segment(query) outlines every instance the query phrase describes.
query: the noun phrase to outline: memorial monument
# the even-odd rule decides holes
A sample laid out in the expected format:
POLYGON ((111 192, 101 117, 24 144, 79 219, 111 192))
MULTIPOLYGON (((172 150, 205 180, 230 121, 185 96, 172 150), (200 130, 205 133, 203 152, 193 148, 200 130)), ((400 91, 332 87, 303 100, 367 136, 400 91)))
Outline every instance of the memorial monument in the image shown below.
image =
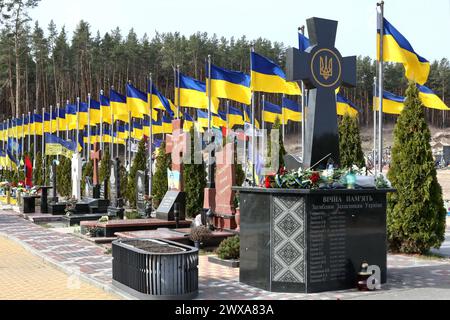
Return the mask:
MULTIPOLYGON (((241 255, 240 282, 274 292, 288 292, 309 293, 357 288, 357 276, 364 262, 380 270, 378 284, 387 282, 386 194, 392 189, 362 189, 356 185, 356 189, 322 189, 232 188, 240 193, 241 227, 241 255)), ((294 49, 288 50, 287 75, 289 81, 303 81, 310 90, 308 121, 304 167, 319 170, 329 163, 339 164, 339 137, 337 128, 336 99, 335 89, 341 86, 354 86, 356 81, 356 57, 343 58, 334 46, 338 22, 312 17, 307 22, 311 44, 304 54, 294 49)))

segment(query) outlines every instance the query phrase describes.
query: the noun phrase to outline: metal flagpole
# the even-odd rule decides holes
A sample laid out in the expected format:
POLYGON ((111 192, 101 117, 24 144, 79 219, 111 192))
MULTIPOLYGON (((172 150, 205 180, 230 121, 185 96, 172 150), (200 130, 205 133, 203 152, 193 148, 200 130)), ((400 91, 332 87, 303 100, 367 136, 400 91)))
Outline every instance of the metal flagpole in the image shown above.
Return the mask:
POLYGON ((114 110, 110 103, 111 118, 110 129, 111 142, 110 144, 111 156, 111 160, 114 160, 114 110))
POLYGON ((152 131, 153 123, 153 116, 152 118, 153 112, 153 86, 152 73, 150 73, 149 76, 149 85, 150 89, 149 102, 150 110, 149 131, 149 171, 148 169, 149 175, 149 196, 153 195, 152 194, 153 174, 152 168, 153 169, 152 149, 153 145, 153 129, 152 131))
MULTIPOLYGON (((7 144, 9 143, 8 141, 10 134, 10 121, 8 118, 7 123, 7 144)), ((11 171, 12 169, 11 162, 9 161, 8 160, 9 164, 9 170, 11 171)))
POLYGON ((226 109, 227 115, 227 119, 226 117, 227 123, 227 133, 230 128, 230 120, 229 122, 230 114, 230 101, 228 100, 226 101, 226 105, 227 111, 226 109))
MULTIPOLYGON (((124 146, 124 163, 128 162, 127 161, 127 145, 128 141, 125 141, 124 146)), ((117 157, 120 157, 120 150, 119 137, 116 141, 116 151, 117 157)), ((116 134, 118 135, 120 131, 119 130, 120 121, 116 120, 116 134)))
MULTIPOLYGON (((67 114, 69 102, 67 99, 66 104, 66 122, 65 120, 66 124, 66 140, 69 140, 69 128, 68 113, 67 114)), ((77 149, 78 151, 78 148, 77 149)))
POLYGON ((261 126, 262 124, 263 138, 262 136, 263 144, 263 153, 265 149, 265 136, 264 132, 266 128, 266 125, 264 117, 265 107, 265 94, 263 94, 262 97, 262 115, 261 119, 262 121, 261 126))
MULTIPOLYGON (((283 124, 282 122, 283 138, 283 145, 285 142, 285 125, 286 127, 285 122, 286 122, 285 119, 285 114, 283 104, 282 105, 282 120, 283 124)), ((285 98, 285 94, 283 94, 283 99, 285 98)))
MULTIPOLYGON (((208 144, 211 144, 212 140, 212 131, 211 133, 212 127, 212 87, 211 89, 212 81, 212 74, 211 70, 212 66, 212 60, 211 55, 208 55, 208 144)), ((213 170, 213 166, 211 156, 208 159, 208 188, 215 188, 213 174, 214 174, 213 170)))
POLYGON ((22 140, 21 144, 22 156, 24 153, 24 149, 25 137, 24 126, 25 118, 25 114, 22 114, 22 137, 21 141, 22 140))
POLYGON ((57 103, 57 114, 56 119, 57 131, 57 135, 59 139, 60 136, 59 120, 60 118, 60 105, 61 104, 57 103))
POLYGON ((379 68, 379 124, 378 122, 379 128, 379 142, 378 140, 379 148, 379 155, 378 153, 379 161, 379 173, 382 174, 383 170, 383 104, 384 82, 384 72, 383 53, 384 55, 383 48, 384 26, 384 1, 382 1, 376 5, 380 7, 380 11, 378 15, 379 20, 380 34, 380 45, 379 68))
MULTIPOLYGON (((256 187, 256 171, 255 173, 256 167, 255 163, 256 157, 256 153, 255 155, 256 150, 255 145, 256 147, 255 140, 255 131, 256 127, 255 123, 255 95, 253 91, 251 93, 251 99, 252 109, 251 107, 252 116, 251 114, 252 120, 252 170, 252 185, 256 187)), ((254 51, 254 47, 253 46, 251 49, 251 55, 254 51)), ((252 70, 252 65, 250 69, 252 70)), ((252 61, 252 59, 249 60, 252 61)))
POLYGON ((45 108, 46 107, 42 108, 42 140, 41 138, 42 144, 42 157, 43 173, 44 185, 46 184, 45 177, 46 177, 45 166, 46 168, 45 145, 45 108))
MULTIPOLYGON (((129 110, 129 117, 128 134, 128 162, 127 169, 131 169, 131 143, 132 123, 131 110, 129 110)), ((126 146, 125 148, 125 160, 126 158, 126 146)), ((129 84, 131 84, 131 81, 129 81, 129 84)))
POLYGON ((177 90, 176 95, 177 93, 177 119, 181 118, 180 117, 180 113, 181 103, 180 99, 181 95, 180 83, 181 81, 180 71, 180 67, 181 66, 177 65, 177 87, 176 85, 177 90))
POLYGON ((103 116, 102 109, 101 96, 105 95, 103 90, 100 90, 100 98, 99 96, 100 104, 101 115, 100 130, 100 144, 103 151, 104 147, 104 143, 103 138, 104 130, 103 125, 104 127, 103 116))
MULTIPOLYGON (((301 140, 302 148, 302 155, 301 153, 302 158, 302 162, 304 162, 305 156, 305 145, 306 127, 307 123, 306 110, 306 104, 307 94, 303 80, 301 83, 302 97, 302 136, 301 140)), ((305 26, 303 26, 299 28, 299 29, 302 35, 304 35, 305 31, 305 26)))
MULTIPOLYGON (((79 139, 79 119, 80 103, 80 99, 81 98, 77 97, 77 117, 76 132, 76 136, 75 141, 78 149, 79 139)), ((82 152, 84 151, 83 149, 82 152)))
MULTIPOLYGON (((34 137, 33 156, 33 167, 35 167, 36 162, 37 144, 36 127, 36 123, 35 121, 33 122, 34 128, 34 137)), ((34 118, 34 114, 38 114, 37 108, 36 110, 35 108, 33 116, 34 118)))
POLYGON ((31 112, 28 112, 28 130, 27 147, 27 151, 30 152, 31 146, 31 137, 30 139, 31 133, 31 112))
POLYGON ((88 161, 90 155, 91 147, 91 124, 90 120, 91 102, 91 95, 92 94, 88 93, 88 124, 87 126, 88 130, 88 134, 87 151, 87 155, 86 160, 88 161))
POLYGON ((377 156, 377 115, 375 98, 377 94, 377 77, 374 77, 374 99, 373 108, 374 128, 374 134, 373 139, 374 137, 373 157, 374 171, 374 175, 377 176, 377 172, 378 170, 376 162, 377 156))

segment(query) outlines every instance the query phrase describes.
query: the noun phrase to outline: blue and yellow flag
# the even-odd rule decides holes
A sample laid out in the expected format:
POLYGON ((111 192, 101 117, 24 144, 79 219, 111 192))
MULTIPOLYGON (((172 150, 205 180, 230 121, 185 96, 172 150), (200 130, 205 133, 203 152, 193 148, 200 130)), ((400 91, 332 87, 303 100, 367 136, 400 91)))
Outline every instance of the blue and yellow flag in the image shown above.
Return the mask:
POLYGON ((339 93, 337 96, 337 114, 341 116, 343 116, 347 113, 353 117, 357 117, 359 113, 359 109, 350 101, 341 95, 339 93))
POLYGON ((230 106, 229 108, 228 121, 228 125, 229 129, 233 129, 234 127, 238 125, 242 125, 243 126, 245 124, 244 119, 244 115, 242 111, 237 108, 230 106))
POLYGON ((190 132, 191 129, 194 128, 194 120, 188 113, 184 113, 184 117, 183 130, 185 132, 190 132))
POLYGON ((7 162, 7 166, 11 166, 12 169, 17 170, 20 165, 20 163, 18 159, 17 159, 12 151, 8 146, 6 152, 7 157, 6 162, 7 162))
POLYGON ((127 104, 127 98, 123 95, 114 90, 110 89, 110 104, 112 111, 114 115, 114 121, 119 120, 124 122, 127 123, 129 122, 129 108, 127 104))
POLYGON ((34 132, 36 135, 41 135, 43 134, 43 130, 42 126, 43 122, 42 115, 38 114, 34 114, 33 116, 34 132))
POLYGON ((424 86, 416 85, 419 90, 419 96, 424 106, 428 108, 440 110, 450 110, 440 98, 430 89, 424 86))
POLYGON ((287 98, 283 98, 282 104, 283 108, 283 113, 282 117, 285 124, 287 124, 289 120, 290 121, 295 122, 302 122, 302 112, 301 107, 298 103, 287 98))
POLYGON ((152 90, 148 89, 148 96, 150 100, 150 93, 152 96, 152 107, 154 111, 153 111, 153 119, 157 121, 157 112, 155 112, 155 110, 161 110, 166 112, 169 116, 173 118, 177 112, 177 109, 175 105, 168 99, 161 94, 154 84, 152 86, 152 90))
MULTIPOLYGON (((227 70, 211 64, 211 88, 210 88, 212 97, 227 99, 250 105, 251 103, 251 77, 245 73, 227 70)), ((209 79, 209 68, 207 64, 206 71, 207 78, 209 79)))
POLYGON ((282 107, 279 106, 271 103, 267 101, 264 102, 263 117, 263 121, 269 123, 275 123, 277 118, 278 119, 279 119, 281 123, 283 123, 282 116, 282 107))
POLYGON ((90 107, 89 111, 90 123, 91 126, 96 126, 96 125, 101 123, 101 107, 100 102, 97 101, 93 99, 91 99, 90 102, 90 107))
POLYGON ((162 124, 163 126, 163 133, 167 134, 171 134, 173 133, 173 129, 172 120, 170 117, 163 116, 162 124))
POLYGON ((136 121, 136 119, 133 123, 132 138, 139 141, 143 139, 144 132, 143 131, 143 125, 140 121, 136 121))
POLYGON ((5 168, 9 166, 8 161, 8 159, 5 151, 4 150, 0 150, 0 166, 3 168, 5 168))
POLYGON ((251 58, 251 89, 255 92, 277 93, 291 95, 301 95, 301 90, 297 83, 293 82, 289 83, 286 80, 286 76, 283 70, 276 64, 272 61, 252 51, 251 58))
POLYGON ((59 108, 58 113, 58 118, 57 123, 59 130, 61 130, 62 131, 67 129, 66 111, 66 109, 64 108, 59 108))
MULTIPOLYGON (((244 121, 247 123, 251 124, 252 122, 252 115, 251 108, 249 106, 245 105, 243 105, 244 111, 244 121)), ((259 129, 261 128, 259 121, 258 121, 255 116, 255 120, 256 128, 259 129)))
POLYGON ((89 108, 87 103, 81 102, 79 106, 78 114, 79 124, 79 128, 81 129, 88 125, 88 118, 89 108))
POLYGON ((127 83, 126 88, 127 104, 129 109, 131 112, 132 117, 142 119, 144 118, 144 115, 149 115, 149 109, 148 96, 143 92, 139 90, 132 85, 127 83))
POLYGON ((119 139, 116 142, 120 140, 124 140, 128 139, 128 135, 129 135, 128 131, 129 124, 126 124, 124 125, 121 124, 117 126, 116 131, 114 134, 115 137, 119 139))
POLYGON ((51 133, 51 117, 50 113, 45 112, 44 115, 44 133, 51 133))
POLYGON ((162 121, 161 119, 157 121, 153 120, 152 121, 152 130, 153 134, 162 134, 164 133, 162 121))
POLYGON ((45 133, 45 155, 50 156, 56 156, 60 155, 65 157, 71 159, 73 155, 77 150, 77 146, 75 142, 71 141, 67 141, 49 133, 45 133))
POLYGON ((100 95, 100 100, 101 116, 104 124, 105 123, 111 124, 112 117, 111 113, 111 109, 110 102, 109 98, 104 95, 100 95))
MULTIPOLYGON (((405 37, 384 18, 383 55, 383 61, 401 63, 404 65, 407 79, 414 81, 422 85, 426 83, 428 79, 430 71, 430 63, 425 59, 416 53, 411 45, 405 37)), ((380 57, 380 28, 378 28, 377 55, 377 57, 380 57)))
POLYGON ((66 120, 69 126, 69 130, 75 130, 77 127, 77 105, 71 104, 70 104, 66 106, 66 120))
MULTIPOLYGON (((201 109, 209 109, 209 103, 207 94, 206 89, 206 83, 197 80, 187 76, 180 73, 180 86, 179 90, 180 100, 179 107, 185 107, 201 109)), ((220 101, 216 98, 212 98, 212 109, 213 113, 217 113, 219 106, 220 101)), ((176 102, 178 102, 178 90, 175 92, 176 102)))
MULTIPOLYGON (((396 115, 400 115, 404 108, 404 106, 405 98, 401 96, 398 96, 386 91, 384 91, 383 98, 383 113, 396 115)), ((374 100, 375 106, 375 110, 379 112, 379 96, 376 96, 374 100)), ((377 92, 378 94, 378 89, 377 92)))

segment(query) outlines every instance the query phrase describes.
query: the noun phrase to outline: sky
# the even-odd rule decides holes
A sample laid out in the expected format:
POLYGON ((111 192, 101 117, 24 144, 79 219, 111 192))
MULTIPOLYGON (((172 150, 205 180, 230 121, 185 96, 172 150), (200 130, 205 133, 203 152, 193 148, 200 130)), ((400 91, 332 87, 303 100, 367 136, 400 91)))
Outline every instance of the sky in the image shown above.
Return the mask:
MULTIPOLYGON (((39 22, 41 26, 46 26, 53 19, 59 28, 64 25, 69 32, 73 31, 80 20, 85 20, 91 25, 93 36, 98 30, 103 34, 119 26, 125 36, 132 27, 141 38, 146 32, 150 38, 157 32, 180 32, 184 35, 188 36, 199 31, 229 38, 233 36, 238 38, 244 35, 249 39, 261 37, 274 41, 282 42, 289 47, 298 46, 297 33, 298 27, 306 24, 306 19, 313 17, 320 17, 339 21, 336 47, 343 56, 360 55, 375 57, 376 51, 376 0, 214 0, 41 0, 39 7, 31 11, 31 17, 39 22)), ((385 16, 410 42, 417 53, 430 61, 445 57, 450 58, 450 0, 385 0, 385 16)))

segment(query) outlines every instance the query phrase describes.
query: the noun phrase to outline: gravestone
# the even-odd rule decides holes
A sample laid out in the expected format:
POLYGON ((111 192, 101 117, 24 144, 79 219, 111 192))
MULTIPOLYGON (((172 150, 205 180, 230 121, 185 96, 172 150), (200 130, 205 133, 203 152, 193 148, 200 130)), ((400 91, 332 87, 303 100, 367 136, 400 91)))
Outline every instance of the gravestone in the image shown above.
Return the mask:
POLYGON ((99 161, 100 163, 102 157, 102 153, 100 149, 99 148, 99 143, 95 143, 94 146, 94 151, 91 152, 91 160, 93 160, 93 193, 92 197, 95 199, 99 199, 100 197, 100 190, 99 169, 99 161))
POLYGON ((179 119, 172 121, 173 129, 173 135, 166 135, 166 153, 171 154, 172 158, 172 171, 180 174, 179 175, 180 181, 175 185, 179 186, 175 189, 169 189, 156 212, 157 219, 170 221, 174 221, 175 219, 174 211, 175 203, 179 204, 180 212, 180 220, 185 220, 185 206, 186 208, 185 199, 186 199, 184 191, 183 178, 183 158, 187 151, 188 141, 188 135, 183 130, 183 121, 179 119))
POLYGON ((108 200, 110 198, 108 197, 109 191, 108 184, 109 186, 109 181, 110 180, 106 179, 102 182, 100 189, 100 199, 108 200))
POLYGON ((445 162, 445 165, 450 165, 450 146, 443 146, 443 158, 445 162))
POLYGON ((236 211, 234 206, 235 192, 231 189, 236 183, 236 171, 234 161, 234 143, 229 143, 224 146, 222 150, 216 154, 216 178, 215 180, 216 190, 214 218, 214 227, 221 230, 225 229, 229 230, 233 230, 237 228, 236 220, 235 219, 236 211))
POLYGON ((49 200, 50 205, 51 204, 55 204, 58 203, 57 190, 57 162, 55 161, 53 161, 51 166, 50 177, 52 189, 52 196, 49 200))
POLYGON ((143 218, 147 218, 150 217, 151 211, 147 207, 145 199, 148 188, 146 172, 142 171, 138 171, 137 173, 136 180, 136 197, 137 211, 139 215, 143 218))
POLYGON ((119 158, 116 158, 111 166, 110 185, 110 207, 108 208, 108 212, 110 215, 114 215, 123 220, 125 211, 123 207, 123 201, 120 190, 120 162, 119 158))
POLYGON ((93 197, 93 189, 94 189, 91 178, 89 177, 85 177, 85 184, 84 197, 88 199, 92 199, 93 197))
POLYGON ((349 57, 343 58, 335 46, 338 22, 319 18, 312 18, 307 21, 311 45, 304 53, 295 48, 289 49, 287 53, 287 81, 303 81, 309 92, 309 108, 305 144, 305 157, 303 165, 305 169, 313 167, 323 169, 331 158, 336 165, 340 165, 339 142, 336 103, 336 89, 342 86, 347 87, 356 87, 356 57, 349 57))
POLYGON ((79 153, 75 153, 72 158, 72 168, 71 172, 72 186, 72 196, 77 200, 81 200, 81 180, 82 166, 81 157, 79 153))

